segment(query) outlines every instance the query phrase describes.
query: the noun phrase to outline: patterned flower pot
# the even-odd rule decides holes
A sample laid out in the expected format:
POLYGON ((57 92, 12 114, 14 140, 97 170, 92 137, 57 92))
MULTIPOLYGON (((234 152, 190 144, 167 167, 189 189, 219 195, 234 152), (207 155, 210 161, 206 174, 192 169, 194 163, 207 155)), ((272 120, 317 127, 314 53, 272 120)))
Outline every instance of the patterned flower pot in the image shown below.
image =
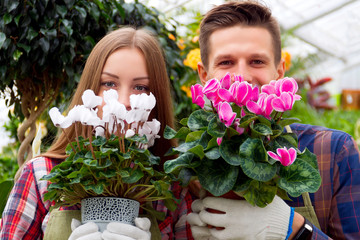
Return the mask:
POLYGON ((94 197, 81 200, 81 219, 83 224, 90 222, 94 222, 98 225, 101 232, 105 230, 108 223, 116 221, 117 222, 121 222, 133 225, 135 225, 134 222, 139 213, 139 209, 140 205, 138 201, 133 200, 124 198, 112 197, 94 197))

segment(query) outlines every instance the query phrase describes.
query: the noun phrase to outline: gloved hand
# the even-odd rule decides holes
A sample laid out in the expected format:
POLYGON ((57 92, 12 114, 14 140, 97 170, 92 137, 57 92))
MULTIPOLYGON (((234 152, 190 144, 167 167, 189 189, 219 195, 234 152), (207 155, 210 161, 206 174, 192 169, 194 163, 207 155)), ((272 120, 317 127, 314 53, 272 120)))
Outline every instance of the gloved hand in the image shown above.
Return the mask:
POLYGON ((151 238, 150 228, 151 224, 150 220, 147 218, 136 218, 135 221, 135 226, 133 226, 128 224, 117 222, 112 222, 108 224, 106 230, 103 232, 102 237, 105 240, 150 240, 151 238))
POLYGON ((285 239, 288 233, 289 221, 291 210, 289 206, 279 197, 275 196, 274 201, 264 208, 253 206, 244 200, 235 200, 216 197, 207 197, 202 200, 197 200, 193 202, 192 207, 193 212, 187 216, 187 220, 191 226, 192 234, 195 239, 223 239, 221 240, 234 239, 238 240, 245 239, 285 239), (206 211, 207 207, 218 211, 226 212, 223 214, 213 213, 206 211), (219 228, 208 228, 207 225, 210 225, 219 228))
POLYGON ((99 230, 97 225, 93 222, 89 222, 85 224, 81 225, 80 221, 76 219, 72 219, 71 226, 72 232, 68 240, 102 240, 101 235, 102 234, 99 230))

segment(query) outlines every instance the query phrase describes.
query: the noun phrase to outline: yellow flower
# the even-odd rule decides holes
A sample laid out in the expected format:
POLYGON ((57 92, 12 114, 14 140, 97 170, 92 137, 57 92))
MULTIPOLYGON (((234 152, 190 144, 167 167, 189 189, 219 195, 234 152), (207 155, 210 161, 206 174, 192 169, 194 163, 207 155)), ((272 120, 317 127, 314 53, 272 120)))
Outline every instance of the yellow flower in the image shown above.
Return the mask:
POLYGON ((188 54, 185 60, 184 61, 184 65, 188 66, 195 70, 197 70, 197 65, 200 61, 201 63, 200 50, 199 48, 194 48, 196 49, 191 50, 188 54))
POLYGON ((182 87, 181 85, 181 90, 183 90, 189 98, 190 96, 191 98, 191 88, 188 86, 183 85, 182 87))
POLYGON ((184 41, 185 40, 181 39, 177 42, 177 45, 181 51, 185 49, 186 45, 185 46, 184 41))
POLYGON ((197 35, 192 38, 192 42, 194 43, 198 42, 199 38, 199 36, 197 35))
POLYGON ((176 40, 175 36, 172 34, 170 34, 168 35, 169 39, 170 39, 174 41, 176 40))
POLYGON ((291 66, 291 55, 290 53, 286 51, 282 51, 282 59, 284 59, 285 63, 285 71, 289 70, 291 66))

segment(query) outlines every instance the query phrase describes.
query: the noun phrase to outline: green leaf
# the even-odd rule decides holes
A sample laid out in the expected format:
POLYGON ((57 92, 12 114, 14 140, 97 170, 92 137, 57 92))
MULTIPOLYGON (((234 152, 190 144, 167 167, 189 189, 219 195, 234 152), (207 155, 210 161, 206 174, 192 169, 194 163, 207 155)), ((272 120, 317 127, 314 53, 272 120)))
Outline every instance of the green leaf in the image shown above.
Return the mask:
POLYGON ((139 169, 135 169, 137 170, 134 170, 130 172, 130 176, 129 177, 125 177, 124 176, 123 181, 126 183, 130 184, 138 182, 144 175, 144 173, 139 169))
POLYGON ((96 159, 86 159, 83 161, 85 165, 92 167, 94 167, 98 165, 98 163, 96 159))
POLYGON ((209 150, 205 152, 205 157, 209 159, 214 160, 220 158, 221 156, 219 149, 219 147, 214 147, 209 150))
POLYGON ((95 192, 95 193, 99 195, 103 193, 104 189, 104 185, 101 183, 96 183, 98 184, 93 184, 84 186, 85 190, 89 190, 87 191, 91 190, 95 192))
POLYGON ((179 123, 184 126, 187 126, 188 122, 188 118, 184 118, 182 119, 181 119, 179 123))
POLYGON ((21 50, 16 49, 13 54, 13 59, 16 61, 18 61, 21 56, 23 53, 24 52, 19 51, 21 50))
POLYGON ((181 144, 177 147, 172 150, 182 152, 184 153, 188 151, 190 149, 198 145, 199 143, 199 141, 192 141, 194 142, 183 143, 181 144))
POLYGON ((0 33, 0 49, 1 49, 6 39, 6 37, 5 33, 1 32, 0 33))
POLYGON ((187 136, 185 142, 192 142, 200 139, 202 135, 204 132, 204 130, 200 130, 202 131, 198 131, 190 132, 187 136))
POLYGON ((297 159, 300 159, 306 162, 311 165, 314 169, 318 170, 318 163, 316 155, 308 150, 308 148, 305 148, 303 152, 299 154, 298 152, 297 157, 297 159))
POLYGON ((20 43, 18 43, 17 46, 20 47, 26 51, 26 53, 29 53, 31 49, 31 47, 20 43))
POLYGON ((239 127, 243 128, 247 128, 250 123, 254 121, 259 117, 255 115, 247 115, 245 116, 244 117, 240 119, 240 123, 239 127))
POLYGON ((220 196, 232 190, 238 176, 239 168, 227 164, 224 160, 220 158, 221 159, 210 161, 202 161, 199 167, 196 168, 201 186, 213 195, 216 196, 220 196))
POLYGON ((40 38, 39 43, 40 47, 42 48, 43 52, 47 53, 49 50, 50 46, 49 42, 46 38, 42 37, 44 38, 40 38))
POLYGON ((177 133, 175 130, 167 125, 166 126, 164 130, 164 138, 167 139, 171 139, 175 138, 175 137, 177 133))
POLYGON ((9 194, 12 188, 14 183, 13 180, 6 180, 0 183, 0 213, 1 215, 5 207, 8 197, 9 194))
POLYGON ((220 146, 220 148, 219 150, 222 157, 228 164, 235 166, 239 166, 240 164, 241 158, 239 155, 239 150, 238 143, 237 141, 227 140, 223 140, 220 146))
POLYGON ((3 17, 3 21, 5 25, 10 23, 12 20, 12 15, 8 13, 5 13, 3 17))
POLYGON ((250 126, 252 130, 252 136, 256 136, 254 137, 261 136, 265 136, 272 135, 273 133, 271 128, 266 125, 261 123, 257 123, 252 126, 250 126))
POLYGON ((200 145, 198 145, 194 147, 190 149, 189 148, 189 152, 190 152, 194 154, 200 158, 201 159, 203 158, 205 154, 204 155, 204 150, 202 146, 200 145))
POLYGON ((281 178, 279 179, 278 186, 288 192, 291 196, 296 197, 300 196, 303 192, 308 192, 312 193, 317 191, 321 184, 321 177, 317 169, 313 168, 310 164, 305 161, 301 159, 297 158, 292 165, 286 167, 281 165, 279 174, 281 178))
POLYGON ((38 36, 38 32, 36 31, 31 27, 29 27, 26 37, 27 40, 30 41, 34 39, 34 38, 38 36))
POLYGON ((171 160, 166 161, 164 164, 164 169, 165 173, 169 173, 173 172, 179 168, 182 167, 188 167, 192 164, 191 163, 192 158, 193 160, 194 154, 190 153, 183 153, 185 154, 181 154, 178 158, 171 160))
POLYGON ((245 199, 250 203, 255 206, 261 207, 265 207, 268 205, 267 204, 271 203, 275 196, 277 191, 277 187, 275 184, 274 186, 261 182, 254 180, 252 180, 250 184, 248 189, 244 195, 245 199))
POLYGON ((188 126, 192 131, 196 131, 202 129, 207 129, 209 122, 211 119, 215 114, 211 112, 207 112, 202 109, 199 109, 191 114, 189 117, 188 122, 188 126))
POLYGON ((284 127, 291 124, 299 122, 301 122, 301 120, 297 118, 284 118, 280 120, 279 123, 280 126, 284 127))
POLYGON ((267 161, 267 154, 264 147, 262 142, 260 139, 256 139, 248 138, 240 147, 240 165, 245 174, 249 177, 256 180, 264 182, 271 180, 275 176, 277 169, 275 165, 270 165, 267 161))
POLYGON ((288 148, 288 149, 292 147, 297 148, 298 146, 297 136, 293 133, 283 133, 283 134, 275 139, 275 140, 280 146, 284 147, 284 146, 288 148))
POLYGON ((95 138, 92 142, 93 146, 101 146, 105 144, 106 142, 106 138, 98 136, 98 137, 95 138))
POLYGON ((111 169, 110 170, 102 171, 101 170, 100 175, 105 177, 106 178, 111 178, 116 176, 116 171, 111 169))
POLYGON ((219 117, 215 117, 217 116, 213 117, 208 126, 207 130, 208 134, 214 137, 223 137, 227 128, 226 127, 218 118, 219 117))

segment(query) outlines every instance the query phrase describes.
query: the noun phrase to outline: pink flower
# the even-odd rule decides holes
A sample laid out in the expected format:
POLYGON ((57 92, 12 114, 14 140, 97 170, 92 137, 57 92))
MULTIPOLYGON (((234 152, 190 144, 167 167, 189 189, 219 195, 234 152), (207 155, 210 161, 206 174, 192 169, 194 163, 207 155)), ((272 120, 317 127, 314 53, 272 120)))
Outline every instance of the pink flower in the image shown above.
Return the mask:
POLYGON ((222 88, 218 90, 218 95, 223 101, 230 102, 234 102, 235 100, 232 94, 229 90, 222 88))
POLYGON ((202 108, 203 108, 205 103, 204 96, 203 91, 202 93, 203 87, 199 84, 194 84, 196 85, 192 85, 191 88, 192 101, 193 103, 198 105, 202 108))
POLYGON ((220 146, 221 143, 223 139, 222 137, 218 137, 220 138, 216 138, 218 139, 216 140, 218 145, 220 146))
POLYGON ((228 90, 230 88, 231 82, 231 77, 230 73, 227 73, 220 81, 221 87, 228 90))
POLYGON ((206 83, 202 91, 210 101, 215 101, 219 98, 218 95, 218 90, 219 90, 221 86, 220 87, 220 82, 216 79, 215 78, 206 82, 206 83))
POLYGON ((280 96, 281 97, 275 97, 272 101, 272 105, 275 110, 279 112, 284 112, 288 110, 291 110, 295 101, 294 96, 290 93, 286 92, 282 92, 280 96))
POLYGON ((235 129, 240 135, 243 134, 245 129, 240 127, 239 128, 240 122, 240 118, 236 118, 234 124, 235 129))
POLYGON ((253 89, 251 84, 250 84, 247 82, 240 82, 236 81, 231 85, 229 90, 234 98, 235 103, 240 107, 246 105, 246 103, 254 98, 254 99, 257 98, 258 94, 258 89, 257 87, 253 89), (255 94, 255 96, 252 95, 255 94))
POLYGON ((224 123, 226 127, 232 126, 231 125, 234 120, 236 116, 236 113, 233 112, 231 107, 229 103, 227 102, 220 102, 218 106, 218 113, 220 121, 224 123))
POLYGON ((235 75, 234 73, 234 82, 243 82, 244 80, 242 76, 240 75, 235 75))
POLYGON ((275 97, 276 99, 276 96, 274 94, 268 95, 265 93, 261 93, 257 102, 253 101, 248 101, 246 105, 249 111, 257 115, 262 115, 267 118, 270 119, 270 116, 274 108, 273 107, 272 102, 275 97))
POLYGON ((278 153, 276 154, 271 151, 267 151, 268 155, 272 158, 278 161, 284 166, 288 166, 292 164, 295 160, 297 156, 297 153, 294 147, 293 149, 292 147, 289 149, 288 150, 285 146, 284 148, 277 148, 276 152, 278 153))

